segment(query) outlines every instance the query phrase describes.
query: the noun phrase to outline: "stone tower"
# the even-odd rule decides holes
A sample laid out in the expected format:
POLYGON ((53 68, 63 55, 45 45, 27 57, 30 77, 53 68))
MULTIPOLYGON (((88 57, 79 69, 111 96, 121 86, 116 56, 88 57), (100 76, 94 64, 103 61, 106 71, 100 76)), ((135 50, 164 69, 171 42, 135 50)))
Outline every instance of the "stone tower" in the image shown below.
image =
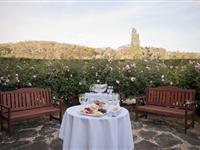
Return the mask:
POLYGON ((132 29, 131 42, 131 47, 134 48, 139 49, 140 48, 140 44, 139 35, 136 30, 135 28, 132 29))
POLYGON ((140 44, 139 35, 134 27, 132 30, 131 40, 131 44, 130 47, 131 53, 130 53, 133 58, 136 59, 141 59, 142 57, 142 52, 140 48, 140 44))

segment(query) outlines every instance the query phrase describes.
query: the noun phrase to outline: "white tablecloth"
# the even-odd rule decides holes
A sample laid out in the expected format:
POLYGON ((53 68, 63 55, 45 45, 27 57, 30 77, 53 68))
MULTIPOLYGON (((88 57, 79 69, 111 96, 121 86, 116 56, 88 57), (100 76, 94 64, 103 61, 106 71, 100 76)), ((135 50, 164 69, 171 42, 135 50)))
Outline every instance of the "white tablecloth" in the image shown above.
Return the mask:
POLYGON ((96 100, 107 101, 112 99, 113 100, 120 100, 119 94, 115 93, 110 94, 106 93, 95 93, 89 92, 81 95, 86 98, 87 98, 89 102, 96 100))
POLYGON ((82 115, 80 113, 80 109, 84 107, 84 105, 80 105, 78 106, 74 106, 67 109, 63 117, 63 118, 59 134, 59 136, 63 141, 63 150, 130 150, 134 149, 133 139, 129 113, 125 108, 122 108, 121 112, 117 117, 113 117, 106 115, 102 117, 94 117, 82 115))

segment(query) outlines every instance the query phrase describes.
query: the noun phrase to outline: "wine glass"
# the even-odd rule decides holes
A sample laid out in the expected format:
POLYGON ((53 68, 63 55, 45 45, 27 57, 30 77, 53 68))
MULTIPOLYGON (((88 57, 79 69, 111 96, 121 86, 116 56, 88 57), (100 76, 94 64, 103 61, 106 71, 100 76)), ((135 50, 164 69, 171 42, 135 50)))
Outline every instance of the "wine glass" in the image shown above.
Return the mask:
POLYGON ((82 106, 82 104, 86 104, 88 100, 89 99, 83 96, 84 95, 80 95, 79 98, 79 102, 82 106))

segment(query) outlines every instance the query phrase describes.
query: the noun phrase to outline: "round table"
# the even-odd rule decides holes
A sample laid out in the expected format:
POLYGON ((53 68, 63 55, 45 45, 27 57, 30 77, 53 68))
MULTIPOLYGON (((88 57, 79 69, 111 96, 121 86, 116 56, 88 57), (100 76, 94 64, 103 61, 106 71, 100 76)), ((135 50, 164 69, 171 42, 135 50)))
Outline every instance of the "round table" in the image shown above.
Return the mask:
POLYGON ((109 115, 105 115, 100 117, 95 117, 83 115, 79 111, 84 108, 84 105, 77 105, 79 106, 74 106, 67 109, 63 117, 63 118, 59 134, 59 139, 60 137, 63 141, 63 150, 130 150, 134 149, 133 139, 130 119, 128 110, 124 108, 121 109, 121 113, 117 116, 113 117, 109 115))

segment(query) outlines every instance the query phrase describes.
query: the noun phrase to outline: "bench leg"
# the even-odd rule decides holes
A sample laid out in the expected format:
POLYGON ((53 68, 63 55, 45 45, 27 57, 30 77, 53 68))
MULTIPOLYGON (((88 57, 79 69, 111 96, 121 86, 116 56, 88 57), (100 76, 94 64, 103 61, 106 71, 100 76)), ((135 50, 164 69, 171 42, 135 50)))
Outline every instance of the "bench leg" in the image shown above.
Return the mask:
POLYGON ((8 123, 8 129, 7 129, 9 134, 11 134, 11 124, 9 119, 7 123, 8 123))
POLYGON ((185 116, 185 135, 187 132, 187 116, 185 116))
POLYGON ((50 121, 52 121, 52 114, 50 114, 50 115, 49 118, 50 116, 50 121))
POLYGON ((3 118, 1 118, 1 132, 3 129, 3 118))
POLYGON ((195 117, 193 113, 192 118, 192 128, 194 128, 195 122, 195 117))
POLYGON ((147 119, 148 113, 145 113, 145 119, 147 119))
POLYGON ((60 112, 59 115, 59 121, 61 125, 62 119, 62 112, 60 112))
POLYGON ((135 111, 136 115, 136 122, 138 119, 138 111, 137 110, 135 111))

